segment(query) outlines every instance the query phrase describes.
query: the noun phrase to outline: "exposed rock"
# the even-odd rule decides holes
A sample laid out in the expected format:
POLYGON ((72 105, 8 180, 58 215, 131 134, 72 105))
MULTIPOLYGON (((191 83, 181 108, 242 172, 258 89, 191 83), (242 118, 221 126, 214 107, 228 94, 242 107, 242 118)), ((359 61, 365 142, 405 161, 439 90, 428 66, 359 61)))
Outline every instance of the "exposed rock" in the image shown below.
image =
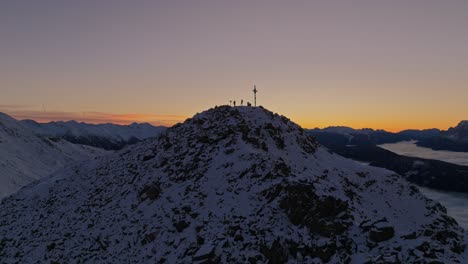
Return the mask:
POLYGON ((161 192, 161 188, 159 183, 151 183, 151 184, 144 186, 144 188, 140 191, 138 195, 140 200, 143 201, 144 201, 147 199, 151 200, 155 200, 160 197, 161 192))
POLYGON ((348 211, 348 206, 347 202, 335 198, 331 196, 320 198, 315 194, 313 185, 303 184, 295 184, 293 185, 289 185, 283 188, 285 193, 279 204, 281 208, 285 211, 292 223, 296 225, 306 226, 312 233, 328 237, 341 234, 346 231, 351 224, 351 216, 348 211))
POLYGON ((391 226, 384 226, 382 227, 374 227, 370 230, 369 234, 369 238, 373 241, 376 242, 380 242, 388 240, 394 237, 395 232, 393 227, 391 226))

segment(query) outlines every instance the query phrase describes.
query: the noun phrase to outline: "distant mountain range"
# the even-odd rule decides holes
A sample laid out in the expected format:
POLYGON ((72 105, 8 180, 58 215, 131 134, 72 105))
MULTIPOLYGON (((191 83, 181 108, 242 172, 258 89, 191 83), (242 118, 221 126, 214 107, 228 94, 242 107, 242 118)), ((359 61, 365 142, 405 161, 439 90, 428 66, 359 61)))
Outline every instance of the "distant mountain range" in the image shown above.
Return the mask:
POLYGON ((449 146, 456 146, 458 151, 467 150, 462 148, 467 140, 467 132, 468 122, 464 121, 458 126, 447 131, 441 131, 436 129, 422 130, 407 130, 396 133, 388 132, 383 130, 363 129, 354 129, 346 127, 331 127, 323 129, 315 129, 307 131, 312 135, 315 136, 319 143, 336 153, 345 157, 368 163, 373 166, 382 167, 396 172, 404 176, 410 181, 419 185, 441 190, 463 192, 468 193, 468 167, 453 164, 441 161, 410 157, 402 156, 376 146, 381 144, 392 143, 409 140, 417 140, 418 145, 429 147, 428 142, 449 142, 452 144, 438 145, 439 149, 448 149, 453 151, 455 147, 449 149, 449 146))
POLYGON ((340 144, 353 145, 362 145, 367 144, 376 145, 411 140, 416 140, 418 146, 430 148, 434 150, 443 150, 464 152, 468 152, 468 121, 462 121, 455 127, 450 128, 446 131, 442 131, 438 129, 412 130, 405 130, 395 133, 383 130, 363 129, 354 129, 349 127, 337 126, 329 127, 322 129, 311 129, 309 132, 323 142, 339 140, 340 144))
POLYGON ((5 114, 0 113, 0 198, 15 192, 20 188, 38 179, 45 177, 68 164, 82 160, 86 160, 109 153, 110 149, 119 149, 125 146, 159 134, 165 128, 152 126, 148 124, 133 124, 125 126, 110 124, 96 125, 73 122, 54 122, 43 124, 30 120, 18 121, 5 114))
POLYGON ((109 150, 118 150, 129 144, 133 144, 147 138, 156 136, 166 128, 159 125, 159 127, 153 126, 147 123, 133 123, 129 125, 103 124, 95 124, 79 123, 75 121, 61 122, 39 123, 32 120, 22 120, 21 123, 38 135, 48 137, 57 137, 62 138, 72 143, 92 146, 109 150))
POLYGON ((21 187, 50 174, 62 167, 75 161, 90 159, 97 156, 105 154, 105 150, 92 147, 74 144, 60 138, 52 139, 38 136, 20 122, 4 114, 0 113, 0 198, 15 192, 21 187))
POLYGON ((390 132, 383 130, 376 130, 368 128, 364 129, 354 129, 349 127, 337 126, 320 129, 312 129, 308 131, 315 136, 321 141, 338 140, 343 144, 350 145, 358 145, 371 144, 375 145, 379 144, 392 143, 409 140, 420 140, 430 138, 439 135, 441 131, 438 129, 414 130, 406 130, 396 133, 390 132))

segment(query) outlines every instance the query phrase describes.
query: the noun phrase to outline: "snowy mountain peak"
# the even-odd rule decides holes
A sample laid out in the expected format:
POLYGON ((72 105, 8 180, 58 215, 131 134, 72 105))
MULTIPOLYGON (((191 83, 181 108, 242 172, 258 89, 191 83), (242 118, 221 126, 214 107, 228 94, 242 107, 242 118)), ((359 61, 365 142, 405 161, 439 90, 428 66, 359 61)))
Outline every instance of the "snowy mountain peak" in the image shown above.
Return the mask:
POLYGON ((85 262, 154 263, 365 263, 413 263, 420 262, 465 263, 462 254, 465 247, 463 231, 440 204, 426 198, 399 176, 388 171, 363 165, 336 155, 321 147, 296 124, 263 108, 222 106, 208 110, 166 130, 157 137, 134 145, 115 154, 70 167, 5 199, 0 206, 0 257, 7 262, 33 262, 38 259, 48 262, 85 262))
POLYGON ((289 119, 285 117, 272 112, 262 107, 253 107, 241 106, 237 107, 223 106, 218 106, 197 114, 191 119, 197 120, 205 120, 208 122, 221 125, 227 123, 237 125, 241 123, 248 123, 255 124, 259 126, 265 125, 267 123, 278 122, 284 125, 288 125, 288 123, 296 126, 298 125, 293 124, 289 119), (224 120, 220 119, 221 118, 228 119, 223 121, 224 120), (222 120, 222 124, 218 122, 222 120))
POLYGON ((209 145, 229 139, 235 144, 239 138, 244 143, 258 149, 266 151, 270 148, 287 152, 299 144, 303 151, 311 154, 317 146, 315 139, 305 133, 303 129, 285 117, 271 112, 261 107, 238 107, 220 106, 196 115, 182 124, 179 124, 168 130, 168 135, 176 134, 189 138, 195 135, 200 138, 195 140, 208 143, 209 145))

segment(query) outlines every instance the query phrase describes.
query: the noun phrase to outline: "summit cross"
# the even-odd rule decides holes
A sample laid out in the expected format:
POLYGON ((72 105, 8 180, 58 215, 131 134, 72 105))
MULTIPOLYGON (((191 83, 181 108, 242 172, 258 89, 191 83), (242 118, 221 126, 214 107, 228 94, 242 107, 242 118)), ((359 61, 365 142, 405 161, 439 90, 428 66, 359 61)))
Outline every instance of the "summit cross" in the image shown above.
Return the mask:
POLYGON ((256 95, 258 91, 256 88, 256 85, 254 85, 253 94, 254 92, 254 106, 256 106, 256 95))

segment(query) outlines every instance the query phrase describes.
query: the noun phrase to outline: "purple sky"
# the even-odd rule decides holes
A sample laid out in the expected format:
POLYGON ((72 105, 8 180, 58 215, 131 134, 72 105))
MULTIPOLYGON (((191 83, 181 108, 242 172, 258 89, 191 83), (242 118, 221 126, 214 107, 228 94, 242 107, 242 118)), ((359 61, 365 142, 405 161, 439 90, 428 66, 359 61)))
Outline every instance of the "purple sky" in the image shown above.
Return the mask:
POLYGON ((0 111, 31 113, 31 119, 45 111, 62 113, 65 120, 68 113, 101 112, 119 116, 130 114, 185 117, 213 106, 228 103, 230 99, 252 100, 251 89, 255 82, 259 90, 259 103, 270 109, 288 116, 306 127, 342 125, 391 129, 435 127, 445 128, 468 116, 468 1, 402 0, 384 1, 374 0, 332 1, 129 1, 45 0, 37 1, 8 0, 0 2, 0 111))

